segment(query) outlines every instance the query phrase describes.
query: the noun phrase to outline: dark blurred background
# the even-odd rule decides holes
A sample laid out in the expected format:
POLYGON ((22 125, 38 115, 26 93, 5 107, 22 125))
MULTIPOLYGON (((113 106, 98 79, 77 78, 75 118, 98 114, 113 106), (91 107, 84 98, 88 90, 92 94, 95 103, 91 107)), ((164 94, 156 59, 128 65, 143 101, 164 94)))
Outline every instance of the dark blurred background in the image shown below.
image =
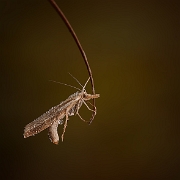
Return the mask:
MULTIPOLYGON (((58 81, 80 87, 68 73, 73 74, 83 85, 88 77, 87 70, 77 46, 63 22, 47 0, 13 0, 0 0, 0 57, 1 109, 0 113, 1 123, 1 179, 24 179, 28 180, 35 179, 78 179, 99 180, 114 179, 129 180, 160 179, 176 180, 180 179, 179 163, 180 159, 179 147, 180 129, 180 88, 179 84, 180 72, 179 4, 174 1, 136 1, 130 0, 92 1, 66 1, 56 0, 67 17, 78 36, 87 55, 94 77, 96 92, 102 96, 96 102, 98 112, 93 122, 90 126, 82 121, 76 116, 70 118, 66 132, 64 143, 60 142, 58 146, 51 143, 48 138, 46 130, 34 137, 23 139, 23 132, 24 126, 35 119, 49 109, 64 100, 77 90, 48 81, 50 80, 58 81)), ((91 116, 91 112, 82 106, 80 113, 87 121, 91 116)), ((87 87, 87 91, 91 93, 90 82, 87 87)), ((61 135, 63 126, 59 126, 59 134, 61 135)))

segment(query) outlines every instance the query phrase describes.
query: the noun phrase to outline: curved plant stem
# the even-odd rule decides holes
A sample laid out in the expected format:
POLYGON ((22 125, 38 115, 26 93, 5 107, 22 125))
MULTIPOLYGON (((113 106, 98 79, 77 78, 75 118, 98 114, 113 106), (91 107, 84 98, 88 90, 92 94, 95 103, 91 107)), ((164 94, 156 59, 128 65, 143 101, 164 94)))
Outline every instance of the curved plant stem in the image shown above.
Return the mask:
MULTIPOLYGON (((79 40, 78 39, 78 38, 74 31, 69 22, 59 7, 54 0, 49 0, 49 1, 53 7, 60 16, 64 22, 74 39, 80 51, 85 63, 90 77, 92 89, 92 93, 95 95, 94 81, 93 78, 91 69, 89 64, 85 53, 79 40)), ((93 99, 93 103, 94 111, 91 118, 89 122, 89 124, 91 124, 96 114, 95 99, 93 99)))

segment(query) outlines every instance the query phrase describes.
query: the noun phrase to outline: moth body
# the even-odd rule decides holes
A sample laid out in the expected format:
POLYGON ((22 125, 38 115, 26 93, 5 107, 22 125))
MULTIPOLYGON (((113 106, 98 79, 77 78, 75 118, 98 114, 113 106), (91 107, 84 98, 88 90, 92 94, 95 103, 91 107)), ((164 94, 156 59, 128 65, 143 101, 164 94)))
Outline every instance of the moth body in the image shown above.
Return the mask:
POLYGON ((64 124, 63 133, 61 137, 63 142, 63 139, 64 135, 67 125, 68 117, 71 116, 78 114, 81 117, 78 112, 83 103, 86 103, 84 102, 94 98, 98 98, 99 96, 99 94, 91 95, 92 94, 87 94, 84 88, 83 89, 81 92, 77 91, 77 92, 71 95, 64 101, 63 101, 58 105, 53 107, 42 115, 30 123, 25 126, 24 133, 24 138, 26 138, 32 136, 33 136, 48 128, 48 134, 49 138, 54 144, 58 144, 59 140, 59 138, 57 130, 60 120, 61 122, 66 117, 65 123, 64 124))

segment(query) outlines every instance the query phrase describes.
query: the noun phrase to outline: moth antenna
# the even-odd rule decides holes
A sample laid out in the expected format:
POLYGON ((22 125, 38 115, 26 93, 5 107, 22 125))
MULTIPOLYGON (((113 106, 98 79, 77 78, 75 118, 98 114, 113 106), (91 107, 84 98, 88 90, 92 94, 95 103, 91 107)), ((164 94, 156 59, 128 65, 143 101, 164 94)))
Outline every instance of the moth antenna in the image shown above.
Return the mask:
POLYGON ((90 76, 83 87, 84 90, 87 84, 90 79, 90 76))
POLYGON ((81 84, 77 79, 78 78, 75 78, 72 74, 68 72, 69 74, 70 75, 76 80, 81 87, 84 87, 83 88, 84 90, 87 84, 90 79, 90 77, 89 77, 84 86, 82 85, 81 84))
POLYGON ((68 86, 78 90, 80 91, 82 90, 74 86, 67 84, 55 81, 51 80, 49 80, 49 81, 60 84, 68 86))
POLYGON ((68 72, 71 77, 73 77, 73 79, 75 79, 80 86, 83 87, 83 85, 81 85, 81 83, 76 79, 78 78, 75 78, 72 74, 68 72))

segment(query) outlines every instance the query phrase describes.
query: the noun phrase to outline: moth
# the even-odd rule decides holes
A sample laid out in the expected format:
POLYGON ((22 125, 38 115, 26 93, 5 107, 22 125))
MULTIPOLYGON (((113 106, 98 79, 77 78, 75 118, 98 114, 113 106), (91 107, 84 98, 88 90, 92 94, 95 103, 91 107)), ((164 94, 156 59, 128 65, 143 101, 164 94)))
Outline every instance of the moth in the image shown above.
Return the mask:
POLYGON ((100 97, 100 95, 99 94, 95 94, 93 95, 86 92, 85 88, 90 78, 89 77, 84 86, 83 87, 75 77, 74 79, 82 86, 82 90, 78 88, 74 87, 75 88, 79 90, 73 94, 68 97, 65 101, 63 101, 58 105, 53 107, 42 115, 30 123, 25 126, 24 131, 24 138, 30 137, 35 135, 46 129, 48 129, 48 136, 52 143, 57 144, 58 144, 59 140, 59 136, 57 131, 58 125, 63 123, 63 119, 65 118, 64 126, 63 128, 63 132, 61 136, 62 142, 63 140, 69 118, 69 116, 77 115, 79 116, 81 120, 86 121, 79 115, 79 110, 84 103, 90 111, 96 111, 89 108, 89 107, 86 102, 92 99, 100 97))

